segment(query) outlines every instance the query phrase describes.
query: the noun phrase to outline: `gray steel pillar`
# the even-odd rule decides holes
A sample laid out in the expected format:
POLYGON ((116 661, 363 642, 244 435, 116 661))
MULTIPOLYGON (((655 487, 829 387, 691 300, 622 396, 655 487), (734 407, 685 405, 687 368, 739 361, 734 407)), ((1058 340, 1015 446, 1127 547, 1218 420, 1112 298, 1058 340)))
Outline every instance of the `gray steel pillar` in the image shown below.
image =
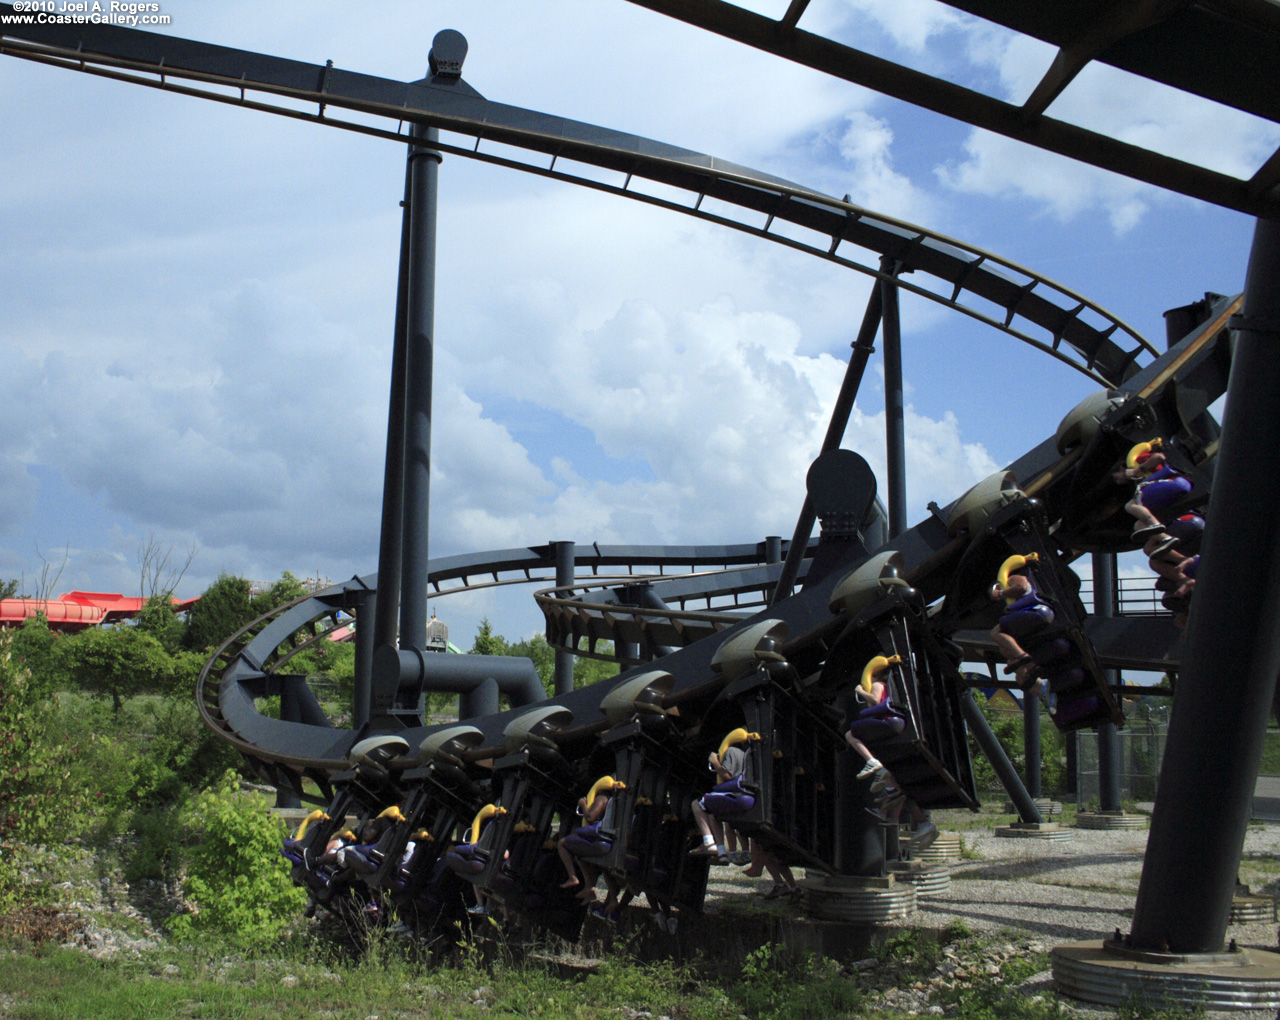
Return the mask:
POLYGON ((1129 941, 1138 948, 1155 949, 1166 943, 1173 953, 1216 952, 1222 949, 1261 751, 1280 666, 1280 546, 1280 473, 1274 470, 1280 434, 1280 223, 1260 219, 1256 225, 1241 316, 1231 325, 1238 329, 1222 432, 1199 569, 1143 871, 1129 941))
MULTIPOLYGON (((884 379, 886 418, 886 500, 890 539, 896 537, 906 530, 906 486, 904 400, 898 290, 896 279, 880 280, 883 310, 884 379)), ((881 258, 880 271, 896 276, 901 269, 901 264, 886 256, 881 258)))
POLYGON ((1025 774, 1025 788, 1032 799, 1042 797, 1042 780, 1040 700, 1029 692, 1024 692, 1022 697, 1025 774))
POLYGON ((435 266, 439 154, 428 146, 439 138, 437 129, 415 126, 413 136, 420 144, 411 149, 409 158, 410 226, 406 329, 407 339, 406 364, 403 539, 400 620, 400 648, 425 648, 428 592, 430 453, 434 338, 435 266))
MULTIPOLYGON (((874 351, 873 343, 881 321, 882 297, 881 287, 872 288, 858 334, 851 346, 852 352, 820 452, 838 448, 842 440, 869 357, 874 351)), ((816 516, 806 491, 805 499, 791 541, 783 568, 769 604, 773 605, 792 594, 801 563, 808 546, 816 516)))
POLYGON ((352 708, 354 729, 358 730, 369 721, 371 711, 373 655, 375 644, 375 626, 377 599, 377 591, 360 592, 356 602, 355 670, 352 708))
POLYGON ((1065 766, 1065 782, 1067 795, 1076 796, 1078 792, 1078 731, 1073 730, 1064 734, 1065 766))
MULTIPOLYGON (((1114 723, 1103 723, 1097 729, 1097 737, 1099 772, 1099 807, 1101 811, 1119 811, 1121 806, 1120 795, 1120 776, 1122 769, 1122 754, 1118 730, 1114 723)), ((1094 552, 1092 556, 1094 603, 1094 616, 1112 619, 1116 614, 1117 603, 1116 590, 1116 557, 1114 553, 1094 552)), ((1113 687, 1121 682, 1121 673, 1114 669, 1104 669, 1103 675, 1105 682, 1113 687)))
MULTIPOLYGON (((551 543, 555 558, 556 586, 561 587, 572 585, 575 578, 575 557, 576 547, 574 541, 559 541, 551 543)), ((574 669, 576 658, 572 653, 558 646, 555 651, 555 695, 559 696, 571 692, 574 688, 574 669)))
MULTIPOLYGON (((404 423, 407 296, 409 265, 410 201, 410 173, 406 166, 396 311, 395 316, 388 415, 377 588, 382 597, 377 600, 373 626, 374 647, 395 647, 397 643, 400 596, 403 514, 404 423)), ((389 708, 395 693, 378 690, 373 697, 383 708, 389 708)))
POLYGON ((999 780, 1013 803, 1021 821, 1026 822, 1044 822, 1043 818, 977 703, 970 690, 965 690, 960 697, 961 710, 969 729, 978 745, 990 762, 999 780))

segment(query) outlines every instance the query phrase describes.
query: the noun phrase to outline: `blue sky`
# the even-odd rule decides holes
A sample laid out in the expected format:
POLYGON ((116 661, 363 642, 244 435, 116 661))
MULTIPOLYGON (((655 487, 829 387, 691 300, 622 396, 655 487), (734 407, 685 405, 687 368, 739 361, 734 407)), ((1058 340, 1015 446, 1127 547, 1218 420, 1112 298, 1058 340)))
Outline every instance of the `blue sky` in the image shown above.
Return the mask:
MULTIPOLYGON (((137 592, 137 546, 148 539, 197 552, 178 594, 196 594, 222 570, 269 580, 284 570, 338 580, 375 567, 404 151, 396 144, 0 58, 0 357, 0 577, 39 576, 41 555, 66 564, 58 587, 137 592)), ((439 555, 572 538, 580 542, 738 542, 789 534, 870 285, 865 278, 729 231, 577 188, 451 157, 441 167, 432 540, 439 555)), ((986 248, 1085 294, 1161 345, 1165 309, 1242 286, 1252 221, 1020 146, 753 51, 617 0, 386 2, 353 10, 337 3, 166 1, 171 34, 410 81, 423 75, 433 34, 454 27, 470 40, 464 77, 487 98, 634 132, 760 169, 986 248)), ((946 309, 909 297, 902 306, 909 413, 909 518, 915 520, 1042 438, 1094 385, 1061 365, 946 309)), ((928 0, 826 0, 812 4, 803 24, 1003 98, 1023 98, 1053 53, 928 0)), ((1247 173, 1280 143, 1277 128, 1108 70, 1089 68, 1049 112, 1236 173, 1247 173)), ((463 645, 484 613, 507 635, 531 633, 541 621, 528 593, 506 591, 440 603, 463 645)), ((877 358, 864 384, 845 444, 883 466, 883 399, 877 358)), ((779 15, 785 2, 753 5, 779 15)))

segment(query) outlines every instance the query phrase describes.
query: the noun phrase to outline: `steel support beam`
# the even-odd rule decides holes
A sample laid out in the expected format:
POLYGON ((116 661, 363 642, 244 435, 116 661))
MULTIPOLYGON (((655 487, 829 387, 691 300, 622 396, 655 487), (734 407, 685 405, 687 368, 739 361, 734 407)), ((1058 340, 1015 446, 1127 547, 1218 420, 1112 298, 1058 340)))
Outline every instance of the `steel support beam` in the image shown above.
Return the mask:
POLYGON ((410 218, 409 267, 407 291, 404 494, 401 603, 400 608, 400 648, 425 648, 427 615, 429 536, 430 458, 434 340, 435 257, 440 154, 429 147, 439 136, 434 128, 414 127, 413 135, 417 144, 409 152, 410 218))
MULTIPOLYGON (((899 292, 896 280, 882 279, 879 284, 882 296, 884 378, 886 421, 886 445, 887 507, 890 540, 906 531, 906 489, 904 397, 899 306, 899 292)), ((886 256, 881 259, 880 270, 894 277, 902 270, 902 264, 886 256)))
POLYGON ((1273 470, 1280 432, 1280 221, 1257 221, 1241 314, 1231 325, 1238 330, 1220 444, 1194 600, 1186 630, 1186 650, 1175 693, 1161 777, 1129 942, 1142 950, 1165 946, 1174 953, 1216 952, 1222 949, 1261 751, 1280 668, 1280 542, 1280 474, 1273 470))
MULTIPOLYGON (((561 587, 572 585, 575 578, 575 554, 576 546, 573 541, 559 541, 551 543, 554 551, 556 586, 561 587)), ((574 669, 576 656, 565 649, 557 647, 555 651, 555 692, 557 696, 571 692, 574 688, 574 669)))
MULTIPOLYGON (((1104 723, 1097 728, 1097 740, 1099 779, 1099 807, 1101 811, 1120 811, 1120 774, 1122 766, 1122 753, 1118 730, 1114 723, 1104 723)), ((1116 587, 1116 557, 1114 553, 1094 552, 1092 556, 1094 616, 1109 619, 1116 617, 1117 602, 1116 587)), ((1104 669, 1103 676, 1108 685, 1115 687, 1122 682, 1120 670, 1104 669)))
POLYGON ((1024 747, 1024 760, 1025 786, 1032 799, 1042 797, 1042 762, 1040 700, 1031 692, 1024 692, 1022 699, 1024 747))
POLYGON ((970 732, 991 764, 998 779, 1013 803, 1021 821, 1026 822, 1043 822, 1043 818, 992 729, 971 691, 966 689, 960 696, 960 706, 970 732))
MULTIPOLYGON (((881 322, 883 297, 881 287, 877 285, 872 288, 858 334, 851 346, 852 351, 840 391, 832 411, 821 452, 838 448, 842 440, 869 357, 874 351, 873 343, 881 322)), ((770 600, 771 606, 791 595, 811 536, 816 515, 809 499, 806 495, 777 585, 770 600)))

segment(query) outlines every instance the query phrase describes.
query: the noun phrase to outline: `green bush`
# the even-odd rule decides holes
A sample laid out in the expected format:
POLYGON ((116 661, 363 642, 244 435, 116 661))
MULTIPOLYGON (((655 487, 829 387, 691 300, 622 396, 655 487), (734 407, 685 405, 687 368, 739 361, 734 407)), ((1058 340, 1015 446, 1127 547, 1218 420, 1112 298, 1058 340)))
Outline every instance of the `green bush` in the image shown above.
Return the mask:
POLYGON ((33 682, 30 673, 13 653, 14 634, 0 630, 0 915, 32 895, 33 890, 23 886, 21 869, 22 845, 49 842, 56 832, 58 841, 67 837, 68 821, 83 813, 85 796, 73 779, 68 763, 76 759, 79 748, 50 741, 42 691, 33 682))
POLYGON ((217 785, 192 797, 179 814, 181 856, 185 873, 183 893, 195 910, 169 919, 172 932, 180 938, 209 932, 243 942, 255 942, 275 937, 299 914, 305 902, 305 893, 293 885, 279 852, 285 826, 271 816, 262 796, 241 792, 235 772, 228 770, 217 785))

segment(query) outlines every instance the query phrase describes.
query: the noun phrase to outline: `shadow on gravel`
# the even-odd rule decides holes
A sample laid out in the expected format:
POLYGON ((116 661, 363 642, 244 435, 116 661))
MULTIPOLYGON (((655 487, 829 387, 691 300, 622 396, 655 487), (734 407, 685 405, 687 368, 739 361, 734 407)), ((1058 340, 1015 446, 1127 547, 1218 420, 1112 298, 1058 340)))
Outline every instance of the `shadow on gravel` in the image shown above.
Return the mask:
POLYGON ((993 861, 973 868, 966 864, 953 868, 953 880, 990 880, 1015 879, 1024 880, 1047 873, 1072 869, 1085 869, 1096 866, 1109 866, 1129 864, 1141 865, 1145 854, 1136 851, 1128 853, 1088 854, 1077 856, 1059 856, 1032 859, 1022 858, 993 861))

